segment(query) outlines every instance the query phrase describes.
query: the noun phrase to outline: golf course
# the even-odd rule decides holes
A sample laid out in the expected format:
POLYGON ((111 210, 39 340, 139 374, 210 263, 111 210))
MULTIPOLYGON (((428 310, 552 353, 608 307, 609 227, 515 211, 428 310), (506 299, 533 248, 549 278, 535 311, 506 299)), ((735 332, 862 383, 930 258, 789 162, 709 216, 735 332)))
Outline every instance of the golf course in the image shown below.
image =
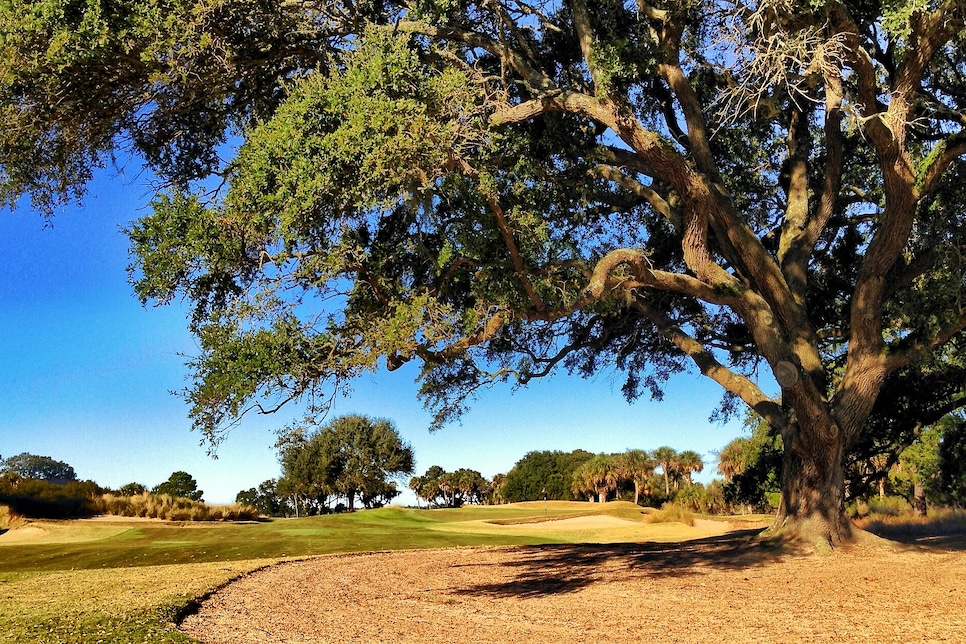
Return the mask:
POLYGON ((531 503, 450 510, 381 509, 350 514, 274 520, 254 523, 181 523, 111 517, 61 521, 38 520, 0 535, 0 625, 6 642, 177 642, 192 641, 170 626, 192 601, 234 578, 280 561, 338 553, 481 546, 649 540, 676 540, 697 535, 703 536, 728 529, 728 524, 719 522, 720 529, 697 529, 678 524, 643 524, 646 514, 627 503, 609 503, 603 516, 599 506, 583 503, 531 503))
POLYGON ((909 642, 966 634, 966 600, 958 581, 966 577, 966 558, 958 541, 922 546, 880 540, 847 553, 804 554, 754 545, 752 537, 770 518, 763 515, 666 521, 655 511, 624 502, 595 504, 552 501, 438 510, 395 507, 344 514, 238 523, 170 522, 112 517, 59 521, 34 521, 0 535, 0 631, 11 642, 504 641, 523 636, 530 641, 587 641, 607 630, 621 641, 675 641, 695 620, 719 624, 715 642, 762 638, 777 623, 804 641, 845 641, 902 626, 909 642), (862 628, 829 627, 827 623, 861 609, 862 628), (832 602, 791 613, 761 609, 790 602, 832 602), (682 617, 681 601, 687 601, 690 622, 682 617), (924 605, 913 619, 908 610, 924 605))

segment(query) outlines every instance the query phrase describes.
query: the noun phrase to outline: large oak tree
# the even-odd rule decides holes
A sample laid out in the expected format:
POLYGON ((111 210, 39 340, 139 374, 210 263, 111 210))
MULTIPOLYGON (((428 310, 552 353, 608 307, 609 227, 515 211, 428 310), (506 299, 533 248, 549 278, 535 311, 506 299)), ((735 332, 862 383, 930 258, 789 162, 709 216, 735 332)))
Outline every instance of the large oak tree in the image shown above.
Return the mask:
MULTIPOLYGON (((0 8, 0 186, 8 204, 26 194, 48 211, 81 193, 94 168, 111 162, 118 151, 140 153, 164 184, 153 212, 131 227, 136 290, 146 302, 186 296, 195 307, 190 325, 201 341, 190 396, 196 425, 211 436, 246 410, 300 397, 319 402, 383 358, 390 369, 415 359, 421 366, 422 393, 442 424, 482 387, 505 380, 521 383, 565 369, 587 376, 605 368, 624 372, 627 398, 659 393, 667 376, 692 367, 722 386, 728 406, 742 401, 781 433, 784 447, 782 502, 774 531, 835 542, 851 538, 843 507, 843 465, 854 447, 875 442, 879 424, 868 422, 883 387, 946 372, 946 358, 961 356, 965 323, 963 249, 966 134, 965 2, 958 0, 701 2, 454 0, 282 0, 13 0, 0 8)), ((963 406, 962 380, 925 402, 945 409, 963 406)))

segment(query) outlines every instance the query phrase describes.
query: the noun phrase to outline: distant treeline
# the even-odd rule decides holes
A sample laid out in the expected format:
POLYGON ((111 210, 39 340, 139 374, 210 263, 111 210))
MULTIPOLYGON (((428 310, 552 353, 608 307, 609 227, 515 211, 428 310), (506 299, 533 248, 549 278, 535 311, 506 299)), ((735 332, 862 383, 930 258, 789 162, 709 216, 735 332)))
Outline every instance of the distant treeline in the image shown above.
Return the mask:
POLYGON ((23 453, 0 462, 0 506, 6 507, 5 514, 34 518, 58 519, 75 518, 104 514, 163 519, 177 521, 250 520, 258 519, 258 511, 250 505, 240 504, 210 506, 202 502, 202 493, 193 477, 185 472, 174 472, 169 479, 149 490, 142 484, 130 483, 116 490, 102 487, 90 480, 77 480, 73 467, 49 457, 23 453))

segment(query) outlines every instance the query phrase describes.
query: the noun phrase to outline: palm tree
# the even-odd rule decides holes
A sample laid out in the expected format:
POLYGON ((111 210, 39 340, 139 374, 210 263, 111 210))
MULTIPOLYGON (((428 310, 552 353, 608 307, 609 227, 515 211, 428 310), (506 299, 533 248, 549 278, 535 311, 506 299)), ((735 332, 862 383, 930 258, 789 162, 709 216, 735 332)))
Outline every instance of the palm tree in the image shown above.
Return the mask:
POLYGON ((750 440, 743 437, 738 437, 729 442, 718 454, 718 464, 717 468, 719 472, 724 478, 728 482, 732 481, 734 477, 743 473, 748 466, 748 456, 750 440))
POLYGON ((573 490, 576 495, 595 493, 601 503, 606 501, 608 491, 614 487, 614 465, 611 457, 604 454, 598 454, 587 461, 576 470, 574 474, 573 490))
POLYGON ((684 476, 688 487, 692 486, 692 473, 702 471, 704 464, 702 458, 698 453, 691 450, 685 450, 678 454, 676 466, 680 474, 684 476))
POLYGON ((413 491, 417 498, 417 507, 419 507, 419 499, 423 497, 423 493, 427 482, 425 477, 421 476, 414 476, 409 480, 408 485, 409 489, 413 491))
POLYGON ((656 465, 654 461, 645 450, 637 449, 628 449, 624 453, 616 455, 615 460, 620 471, 622 480, 632 480, 635 488, 634 503, 638 504, 642 485, 646 483, 653 474, 656 465))
POLYGON ((677 451, 668 446, 663 446, 656 449, 652 453, 652 457, 658 464, 661 468, 665 484, 665 492, 666 496, 670 497, 670 476, 676 472, 676 460, 678 456, 677 451))

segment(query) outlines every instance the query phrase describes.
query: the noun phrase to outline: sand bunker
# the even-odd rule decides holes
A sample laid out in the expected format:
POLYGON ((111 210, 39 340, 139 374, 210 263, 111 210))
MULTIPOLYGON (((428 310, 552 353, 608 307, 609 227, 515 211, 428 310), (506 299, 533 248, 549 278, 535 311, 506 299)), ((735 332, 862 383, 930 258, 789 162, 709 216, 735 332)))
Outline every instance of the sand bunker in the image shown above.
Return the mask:
POLYGON ((33 525, 28 525, 22 527, 9 530, 0 535, 0 544, 17 543, 33 541, 46 537, 49 533, 49 531, 39 526, 33 525))

